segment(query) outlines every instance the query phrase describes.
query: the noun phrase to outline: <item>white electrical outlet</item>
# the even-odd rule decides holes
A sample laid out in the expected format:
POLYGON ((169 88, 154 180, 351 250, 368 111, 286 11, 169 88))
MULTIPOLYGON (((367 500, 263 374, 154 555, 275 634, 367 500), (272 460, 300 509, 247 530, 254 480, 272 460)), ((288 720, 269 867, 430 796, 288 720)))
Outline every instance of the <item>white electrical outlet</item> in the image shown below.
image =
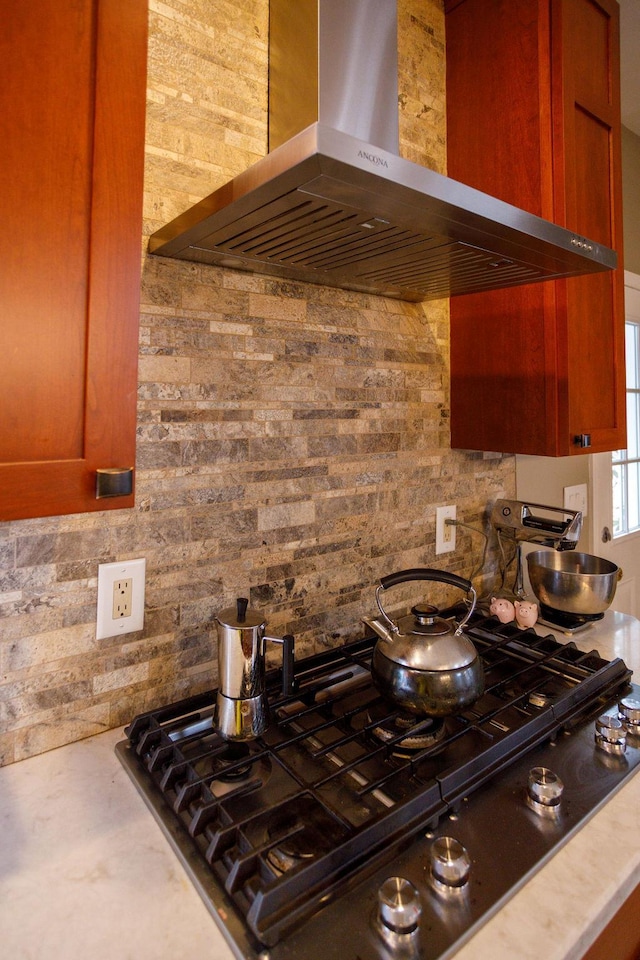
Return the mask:
POLYGON ((132 586, 133 582, 132 578, 120 578, 113 583, 113 596, 112 619, 119 619, 132 616, 132 586))
POLYGON ((451 552, 455 550, 456 540, 456 529, 455 525, 447 524, 446 519, 455 520, 457 511, 456 506, 444 506, 436 508, 436 546, 435 550, 436 554, 441 554, 451 552))
POLYGON ((141 630, 144 624, 144 606, 146 561, 145 558, 98 565, 98 589, 96 638, 99 640, 141 630))

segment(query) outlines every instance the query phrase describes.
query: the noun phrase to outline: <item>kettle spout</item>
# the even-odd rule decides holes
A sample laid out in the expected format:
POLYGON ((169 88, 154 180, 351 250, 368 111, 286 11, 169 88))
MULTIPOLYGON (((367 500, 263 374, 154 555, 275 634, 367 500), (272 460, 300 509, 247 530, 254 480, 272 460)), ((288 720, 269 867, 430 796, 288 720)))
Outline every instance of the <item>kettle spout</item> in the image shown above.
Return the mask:
POLYGON ((377 635, 381 639, 390 643, 394 641, 394 635, 389 628, 383 624, 380 620, 365 617, 361 620, 370 627, 377 635))

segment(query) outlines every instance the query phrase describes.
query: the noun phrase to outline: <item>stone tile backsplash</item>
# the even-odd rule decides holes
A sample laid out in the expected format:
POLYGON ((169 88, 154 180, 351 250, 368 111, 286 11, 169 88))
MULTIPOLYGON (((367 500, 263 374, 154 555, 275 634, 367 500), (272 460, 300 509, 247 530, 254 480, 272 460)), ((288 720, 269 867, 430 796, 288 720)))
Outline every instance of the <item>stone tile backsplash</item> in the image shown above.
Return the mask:
MULTIPOLYGON (((214 614, 242 594, 264 611, 271 633, 294 632, 300 655, 360 634, 360 617, 372 613, 374 588, 380 576, 410 566, 434 566, 468 576, 480 565, 483 541, 465 528, 459 528, 456 552, 435 558, 435 506, 455 502, 460 519, 479 526, 489 501, 515 492, 514 459, 449 449, 448 303, 412 304, 144 256, 142 271, 136 508, 130 510, 0 524, 0 762, 9 763, 126 722, 139 711, 212 687, 216 681, 214 614), (144 631, 102 642, 95 639, 98 563, 140 556, 148 558, 144 631)), ((151 0, 144 246, 149 233, 254 161, 266 150, 268 0, 229 0, 216 4, 194 0, 151 0)), ((399 0, 401 151, 408 159, 445 170, 444 75, 444 22, 441 0, 399 0)), ((400 587, 398 603, 409 598, 400 587)))

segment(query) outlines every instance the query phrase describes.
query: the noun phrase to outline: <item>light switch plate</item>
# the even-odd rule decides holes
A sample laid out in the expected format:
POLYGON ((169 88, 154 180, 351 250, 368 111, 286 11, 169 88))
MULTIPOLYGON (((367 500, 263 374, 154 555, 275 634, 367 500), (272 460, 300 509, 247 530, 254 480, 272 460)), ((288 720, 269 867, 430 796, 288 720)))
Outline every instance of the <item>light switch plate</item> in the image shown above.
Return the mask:
POLYGON ((98 640, 138 631, 144 627, 144 609, 146 558, 103 564, 98 566, 98 588, 96 634, 98 640), (125 605, 118 604, 114 599, 116 594, 120 594, 127 600, 125 605), (123 587, 122 591, 118 589, 119 584, 123 587))
POLYGON ((571 510, 581 511, 583 516, 586 516, 588 511, 588 486, 586 483, 563 487, 564 499, 564 508, 571 510))

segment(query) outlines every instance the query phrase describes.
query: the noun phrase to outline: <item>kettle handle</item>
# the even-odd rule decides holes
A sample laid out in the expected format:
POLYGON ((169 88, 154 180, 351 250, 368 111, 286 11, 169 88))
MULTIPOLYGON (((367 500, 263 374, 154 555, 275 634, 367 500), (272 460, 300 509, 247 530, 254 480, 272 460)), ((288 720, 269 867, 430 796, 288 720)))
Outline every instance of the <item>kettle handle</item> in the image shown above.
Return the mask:
POLYGON ((449 572, 430 568, 410 568, 381 578, 375 594, 377 605, 382 616, 393 632, 397 634, 399 630, 398 626, 389 618, 384 609, 380 597, 381 591, 404 582, 416 580, 428 580, 442 582, 460 589, 472 595, 472 602, 465 616, 459 624, 455 632, 455 636, 459 636, 472 614, 475 608, 477 596, 476 592, 470 581, 449 572))
POLYGON ((388 575, 380 579, 380 585, 385 589, 389 588, 398 584, 415 580, 429 580, 442 582, 458 588, 466 592, 470 592, 472 588, 471 582, 455 574, 436 569, 426 568, 412 568, 388 575))

